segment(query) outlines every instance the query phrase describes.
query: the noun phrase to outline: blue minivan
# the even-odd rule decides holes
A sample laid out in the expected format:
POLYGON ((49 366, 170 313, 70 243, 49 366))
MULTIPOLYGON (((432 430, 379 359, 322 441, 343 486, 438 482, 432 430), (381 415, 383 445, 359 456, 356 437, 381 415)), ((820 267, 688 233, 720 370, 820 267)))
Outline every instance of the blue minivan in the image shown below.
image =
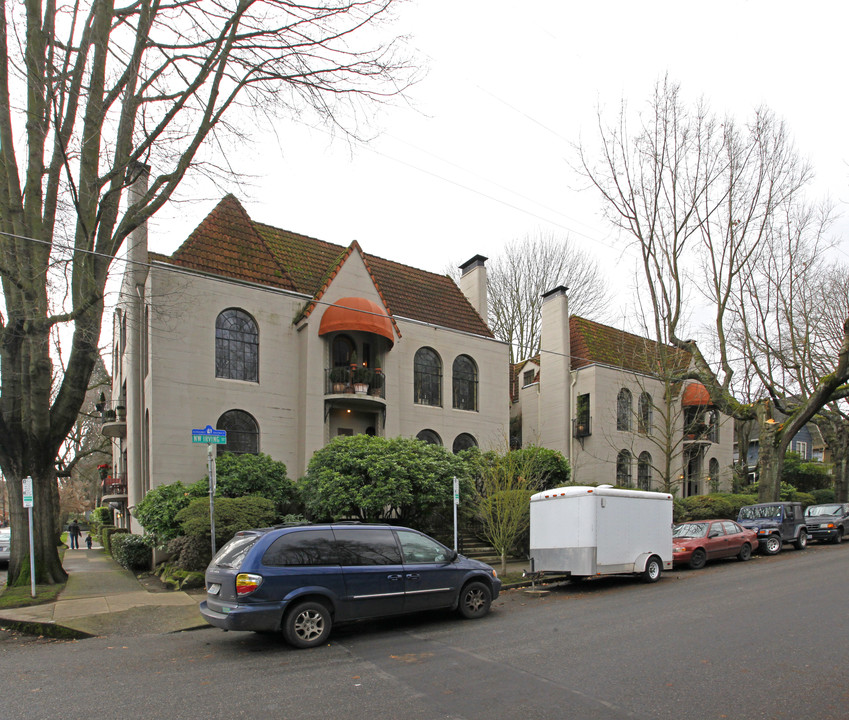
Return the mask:
POLYGON ((425 534, 409 528, 375 524, 337 523, 291 525, 238 532, 215 556, 205 572, 207 599, 200 604, 200 612, 207 622, 222 629, 267 632, 281 631, 285 639, 296 648, 309 648, 327 641, 332 624, 440 608, 455 609, 466 619, 486 616, 492 600, 498 596, 501 584, 494 569, 484 563, 463 557, 425 534))

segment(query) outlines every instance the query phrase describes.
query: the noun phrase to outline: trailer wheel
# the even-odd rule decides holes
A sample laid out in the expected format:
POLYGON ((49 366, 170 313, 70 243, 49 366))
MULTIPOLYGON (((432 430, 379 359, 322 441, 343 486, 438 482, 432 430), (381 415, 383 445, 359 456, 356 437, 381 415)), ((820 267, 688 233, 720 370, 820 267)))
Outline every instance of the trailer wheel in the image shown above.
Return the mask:
POLYGON ((656 556, 651 556, 647 562, 645 569, 641 574, 641 579, 647 583, 652 583, 657 582, 660 578, 662 570, 662 564, 660 559, 656 556))

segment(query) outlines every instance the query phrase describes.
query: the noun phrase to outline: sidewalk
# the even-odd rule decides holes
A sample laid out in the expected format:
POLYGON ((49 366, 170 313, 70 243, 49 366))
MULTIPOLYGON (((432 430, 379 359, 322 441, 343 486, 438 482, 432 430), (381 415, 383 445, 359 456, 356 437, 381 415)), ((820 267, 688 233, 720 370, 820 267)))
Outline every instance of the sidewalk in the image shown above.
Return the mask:
POLYGON ((79 638, 92 636, 161 634, 207 626, 198 609, 200 598, 180 591, 162 592, 147 592, 131 572, 121 567, 98 546, 91 550, 65 550, 63 566, 69 576, 66 586, 55 602, 20 608, 0 610, 0 626, 12 624, 23 631, 79 638))

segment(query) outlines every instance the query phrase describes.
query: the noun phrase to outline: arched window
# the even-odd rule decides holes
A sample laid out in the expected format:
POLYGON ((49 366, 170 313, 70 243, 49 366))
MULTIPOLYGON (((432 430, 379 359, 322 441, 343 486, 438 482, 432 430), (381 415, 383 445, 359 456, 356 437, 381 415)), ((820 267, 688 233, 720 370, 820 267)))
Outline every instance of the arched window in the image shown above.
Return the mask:
POLYGON ((461 433, 455 438, 452 449, 453 453, 457 453, 478 446, 476 439, 471 434, 465 433, 461 433))
POLYGON ((650 453, 646 452, 642 452, 639 456, 638 461, 638 488, 644 490, 650 490, 652 481, 652 459, 650 453))
POLYGON ((652 435, 652 421, 653 403, 651 395, 646 392, 641 392, 638 403, 638 432, 645 435, 652 435))
POLYGON ((231 410, 224 413, 218 420, 215 428, 227 431, 227 444, 217 445, 218 454, 227 451, 237 454, 257 454, 259 450, 259 427, 253 416, 243 410, 231 410))
POLYGON ((416 352, 414 360, 414 403, 435 406, 442 406, 441 394, 442 364, 439 355, 432 349, 428 347, 423 347, 416 352))
POLYGON ((616 485, 626 487, 632 486, 632 458, 631 453, 627 450, 622 450, 617 454, 616 469, 616 485))
POLYGON ((334 367, 348 367, 351 363, 356 347, 352 339, 346 335, 341 334, 334 337, 332 345, 332 359, 334 367))
POLYGON ((236 308, 231 308, 219 313, 216 322, 216 377, 254 382, 258 382, 258 330, 256 322, 248 313, 236 308))
POLYGON ((632 398, 631 393, 627 388, 621 388, 618 394, 617 401, 617 414, 616 418, 617 426, 617 430, 622 431, 631 431, 632 398))
POLYGON ((709 463, 708 478, 711 492, 719 492, 719 461, 715 458, 710 458, 709 463))
POLYGON ((416 437, 417 439, 427 443, 441 446, 443 444, 441 439, 439 435, 434 431, 429 429, 424 429, 418 433, 416 437))
POLYGON ((466 355, 459 355, 453 362, 453 407, 456 409, 478 411, 477 394, 477 367, 472 358, 466 355))
POLYGON ((708 414, 709 438, 713 443, 719 443, 719 412, 715 409, 711 409, 708 414))

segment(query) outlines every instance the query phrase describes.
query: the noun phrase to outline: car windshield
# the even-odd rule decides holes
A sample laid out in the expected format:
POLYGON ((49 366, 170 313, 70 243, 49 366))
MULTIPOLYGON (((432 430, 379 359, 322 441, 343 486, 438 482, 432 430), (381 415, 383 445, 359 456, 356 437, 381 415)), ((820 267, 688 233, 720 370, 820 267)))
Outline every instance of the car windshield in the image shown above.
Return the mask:
POLYGON ((739 518, 745 520, 762 519, 779 518, 781 515, 781 505, 756 505, 754 506, 746 506, 740 509, 739 518))
POLYGON ((842 511, 842 506, 838 504, 832 505, 823 505, 811 506, 806 509, 805 514, 807 516, 825 516, 840 515, 842 511))
POLYGON ((216 555, 212 561, 212 565, 219 567, 230 568, 235 568, 239 567, 250 549, 260 536, 254 533, 237 533, 216 555))
POLYGON ((708 528, 708 523, 684 523, 675 527, 673 533, 673 537, 678 538, 701 538, 706 536, 708 528))

